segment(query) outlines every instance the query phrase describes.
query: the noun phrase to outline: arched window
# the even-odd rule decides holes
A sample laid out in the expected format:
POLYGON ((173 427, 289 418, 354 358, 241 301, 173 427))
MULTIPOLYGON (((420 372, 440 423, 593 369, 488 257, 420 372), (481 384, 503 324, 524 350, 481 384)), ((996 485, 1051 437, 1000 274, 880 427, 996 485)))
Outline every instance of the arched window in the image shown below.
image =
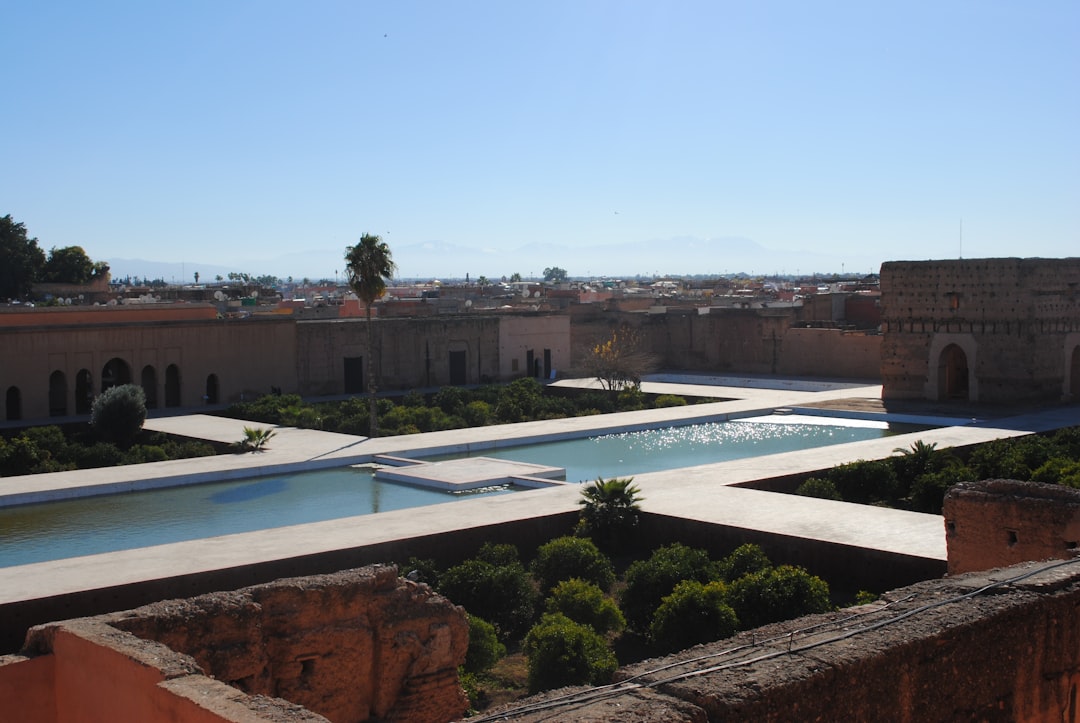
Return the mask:
POLYGON ((112 358, 107 362, 103 368, 101 378, 101 391, 103 392, 112 387, 131 383, 132 379, 131 371, 129 365, 123 360, 119 358, 112 358))
POLYGON ((174 364, 170 364, 166 369, 165 378, 165 407, 179 407, 181 404, 181 379, 178 367, 174 364))
POLYGON ((206 380, 206 387, 204 400, 206 404, 217 404, 219 401, 219 384, 217 374, 210 374, 206 380))
POLYGON ((75 397, 75 413, 79 415, 89 414, 94 396, 94 389, 91 372, 86 369, 82 369, 76 374, 75 397))
POLYGON ((68 389, 65 374, 61 371, 57 370, 52 372, 49 378, 49 415, 53 417, 59 417, 66 416, 68 412, 67 401, 68 389))
POLYGON ((963 350, 957 344, 949 344, 942 352, 939 361, 939 372, 938 379, 940 399, 969 400, 969 372, 967 356, 963 350))
POLYGON ((141 370, 141 386, 144 392, 146 399, 146 405, 147 409, 157 409, 157 380, 155 367, 148 365, 141 370))
POLYGON ((6 420, 11 421, 22 419, 21 402, 21 393, 18 387, 12 386, 7 389, 5 401, 6 420))

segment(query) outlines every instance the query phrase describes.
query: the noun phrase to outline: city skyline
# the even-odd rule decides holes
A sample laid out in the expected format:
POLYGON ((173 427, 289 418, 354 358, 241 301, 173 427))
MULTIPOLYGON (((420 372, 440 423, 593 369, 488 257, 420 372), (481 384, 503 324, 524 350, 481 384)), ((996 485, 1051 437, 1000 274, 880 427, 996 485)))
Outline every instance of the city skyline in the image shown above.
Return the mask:
POLYGON ((13 108, 0 122, 8 173, 0 179, 0 214, 12 214, 45 249, 80 244, 91 257, 218 266, 256 274, 331 277, 343 264, 344 249, 369 231, 389 242, 403 278, 532 275, 556 265, 575 275, 876 271, 883 260, 1075 255, 1079 236, 1080 95, 1074 82, 1080 56, 1072 31, 1080 20, 1080 6, 1061 0, 1022 6, 1001 2, 912 3, 867 6, 852 1, 808 5, 775 0, 761 3, 554 3, 531 7, 496 3, 387 5, 328 2, 299 7, 258 3, 88 6, 72 2, 24 3, 3 12, 11 32, 0 53, 0 69, 13 108))

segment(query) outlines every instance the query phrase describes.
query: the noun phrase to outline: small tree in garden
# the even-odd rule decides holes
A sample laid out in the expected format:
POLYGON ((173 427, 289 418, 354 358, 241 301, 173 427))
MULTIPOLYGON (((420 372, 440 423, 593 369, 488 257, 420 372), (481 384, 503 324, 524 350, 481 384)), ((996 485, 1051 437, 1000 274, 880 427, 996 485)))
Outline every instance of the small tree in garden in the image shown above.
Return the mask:
POLYGON ((646 350, 643 334, 625 324, 589 349, 584 360, 584 366, 588 373, 596 378, 604 388, 614 395, 621 390, 639 387, 642 377, 656 367, 656 358, 646 350))
POLYGON ((584 488, 579 503, 582 507, 577 529, 578 536, 590 536, 600 549, 614 550, 627 541, 636 529, 640 520, 640 489, 632 484, 634 478, 612 478, 607 480, 599 479, 584 488))
POLYGON ((726 600, 727 588, 724 582, 716 581, 704 584, 695 580, 685 580, 677 585, 671 594, 663 598, 653 617, 648 633, 649 644, 658 652, 667 652, 683 649, 699 643, 709 642, 732 636, 738 629, 738 617, 726 600))
POLYGON ((528 686, 531 693, 564 686, 588 684, 597 685, 609 682, 618 665, 616 657, 602 636, 590 627, 575 622, 561 613, 547 613, 529 632, 524 641, 523 650, 528 659, 528 686))
POLYGON ((545 593, 554 587, 561 581, 577 578, 596 585, 603 591, 609 590, 616 579, 612 563, 597 547, 591 539, 567 536, 554 539, 540 546, 535 557, 530 566, 530 570, 540 587, 541 591, 545 593))
POLYGON ((547 613, 562 613, 574 621, 589 626, 599 633, 616 632, 621 631, 625 626, 625 619, 615 602, 604 594, 600 588, 591 583, 575 578, 562 581, 553 588, 545 604, 547 613))
POLYGON ((820 578, 811 575, 804 569, 787 564, 749 574, 731 582, 728 589, 728 601, 736 613, 741 625, 746 628, 758 627, 768 623, 828 611, 831 607, 828 584, 820 578))
POLYGON ((636 560, 628 568, 625 575, 626 586, 621 593, 621 605, 629 626, 639 632, 647 632, 655 611, 664 597, 670 594, 679 582, 690 579, 705 583, 720 579, 721 573, 719 564, 711 560, 706 550, 691 548, 678 542, 656 549, 648 560, 636 560))
POLYGON ((492 624, 474 615, 468 615, 469 629, 469 643, 463 670, 470 673, 481 673, 493 667, 497 661, 506 654, 506 648, 498 639, 495 628, 492 624))
POLYGON ((136 385, 126 384, 111 387, 95 398, 92 405, 90 423, 93 428, 103 439, 123 445, 130 444, 141 430, 146 418, 146 398, 143 389, 136 385))

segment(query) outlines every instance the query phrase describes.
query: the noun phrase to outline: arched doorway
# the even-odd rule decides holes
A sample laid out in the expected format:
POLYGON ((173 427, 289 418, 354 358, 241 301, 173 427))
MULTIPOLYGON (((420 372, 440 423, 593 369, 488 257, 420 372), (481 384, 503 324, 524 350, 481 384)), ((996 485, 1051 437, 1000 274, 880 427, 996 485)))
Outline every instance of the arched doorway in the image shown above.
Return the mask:
POLYGON ((52 372, 49 378, 49 415, 52 417, 61 417, 67 415, 67 398, 68 390, 66 381, 66 377, 62 371, 57 370, 52 372))
POLYGON ((112 358, 103 367, 101 378, 101 391, 103 392, 112 387, 131 383, 132 377, 129 365, 123 360, 119 358, 112 358))
POLYGON ((157 409, 157 381, 155 367, 148 365, 142 369, 140 383, 145 395, 147 409, 157 409))
POLYGON ((91 373, 86 369, 82 369, 76 374, 75 395, 75 413, 81 415, 90 413, 94 395, 94 391, 91 373))
POLYGON ((171 364, 166 368, 165 379, 165 407, 179 407, 181 404, 181 381, 179 369, 175 364, 171 364))
POLYGON ((21 393, 18 387, 12 386, 7 389, 5 400, 6 420, 11 421, 22 419, 21 404, 21 393))
POLYGON ((206 404, 217 404, 219 401, 219 384, 217 374, 210 374, 206 380, 206 384, 204 400, 206 404))
POLYGON ((938 369, 939 399, 946 400, 969 400, 970 385, 969 380, 969 370, 967 356, 960 346, 950 343, 942 352, 939 360, 938 369))

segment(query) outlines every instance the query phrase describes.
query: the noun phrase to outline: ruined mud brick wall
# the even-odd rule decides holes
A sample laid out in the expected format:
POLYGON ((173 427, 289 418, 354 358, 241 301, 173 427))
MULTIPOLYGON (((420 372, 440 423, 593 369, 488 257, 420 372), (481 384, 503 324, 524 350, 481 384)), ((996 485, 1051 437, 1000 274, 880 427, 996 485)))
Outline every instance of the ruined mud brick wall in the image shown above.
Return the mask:
POLYGON ((670 309, 664 314, 631 313, 571 307, 571 353, 574 365, 578 368, 593 346, 624 325, 641 333, 647 348, 654 356, 658 367, 721 373, 788 374, 836 377, 878 378, 880 338, 863 335, 844 334, 834 330, 792 328, 797 319, 795 309, 713 309, 707 314, 699 314, 693 309, 670 309))
MULTIPOLYGON (((1080 563, 1068 562, 1049 570, 1046 563, 1031 563, 995 571, 927 581, 887 593, 879 603, 772 625, 662 658, 647 661, 617 670, 616 681, 635 680, 626 690, 581 702, 504 718, 515 722, 560 720, 652 723, 669 723, 876 720, 933 721, 975 720, 1008 721, 1077 720, 1077 686, 1080 682, 1080 563), (987 589, 986 585, 1008 580, 1013 582, 987 589), (1038 570, 1043 571, 1024 580, 1019 576, 1038 570)), ((564 689, 533 697, 521 703, 535 705, 570 692, 564 689)))
MULTIPOLYGON (((424 586, 399 578, 394 566, 374 566, 332 574, 282 580, 233 591, 157 603, 129 611, 42 626, 31 630, 23 655, 53 653, 56 668, 85 665, 78 678, 94 679, 93 664, 68 659, 54 650, 57 635, 75 635, 91 657, 94 643, 118 649, 122 657, 156 660, 189 676, 211 677, 225 684, 213 693, 248 701, 266 697, 281 698, 336 723, 367 721, 446 721, 462 715, 468 706, 457 677, 457 667, 463 663, 468 643, 468 627, 463 610, 424 586), (79 630, 103 630, 88 642, 79 630)), ((128 696, 152 698, 145 687, 181 675, 172 671, 149 671, 149 680, 130 679, 128 696)))
POLYGON ((1067 559, 1076 555, 1080 541, 1080 490, 1062 486, 1015 480, 986 480, 955 485, 947 492, 943 506, 948 550, 948 572, 952 574, 991 569, 1030 560, 1067 559))
POLYGON ((932 368, 939 360, 930 358, 934 338, 940 335, 972 339, 978 355, 967 363, 973 366, 978 389, 978 401, 996 403, 1045 400, 1057 401, 1061 396, 1066 370, 1067 336, 1080 331, 1080 259, 1035 259, 1006 258, 888 262, 882 265, 880 281, 884 339, 880 353, 884 399, 925 398, 932 368))
MULTIPOLYGON (((381 362, 380 388, 386 390, 442 386, 450 383, 449 351, 466 351, 466 384, 478 384, 483 379, 497 379, 499 372, 499 317, 478 315, 473 317, 390 318, 373 321, 373 334, 381 362)), ((371 368, 367 346, 367 321, 359 320, 297 322, 296 371, 302 395, 314 396, 345 393, 344 358, 362 357, 365 387, 371 368)))

